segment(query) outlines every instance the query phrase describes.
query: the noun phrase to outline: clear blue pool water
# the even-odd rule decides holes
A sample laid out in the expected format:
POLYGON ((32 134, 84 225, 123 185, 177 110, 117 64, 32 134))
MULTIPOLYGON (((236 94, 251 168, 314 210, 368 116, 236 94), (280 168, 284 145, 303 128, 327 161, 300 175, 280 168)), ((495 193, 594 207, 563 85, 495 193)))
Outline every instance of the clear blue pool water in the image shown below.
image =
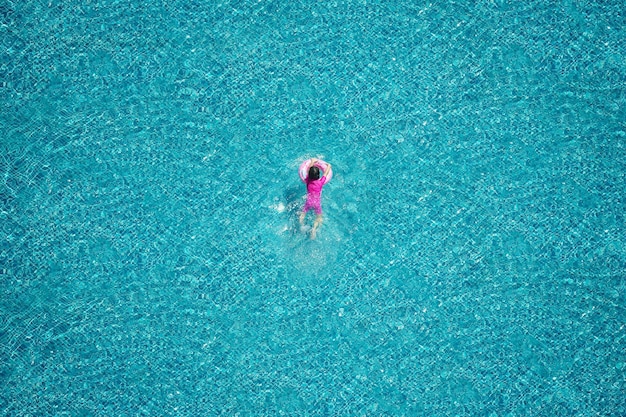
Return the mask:
POLYGON ((0 415, 22 416, 626 416, 626 242, 624 215, 626 188, 626 20, 619 1, 416 1, 80 1, 5 1, 0 7, 0 177, 0 415), (322 194, 325 220, 315 241, 299 230, 297 218, 305 191, 296 173, 299 162, 314 155, 333 163, 334 177, 322 194))

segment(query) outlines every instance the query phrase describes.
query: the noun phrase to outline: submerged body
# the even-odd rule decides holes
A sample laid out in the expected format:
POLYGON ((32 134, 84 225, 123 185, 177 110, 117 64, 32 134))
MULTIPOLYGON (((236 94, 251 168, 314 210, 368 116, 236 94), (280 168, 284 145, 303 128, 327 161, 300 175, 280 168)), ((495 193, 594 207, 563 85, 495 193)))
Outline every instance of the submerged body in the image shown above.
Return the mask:
POLYGON ((323 186, 327 181, 326 176, 322 176, 320 179, 307 182, 307 199, 303 211, 305 213, 310 210, 313 209, 317 216, 322 214, 321 201, 321 194, 323 186))
POLYGON ((310 209, 314 210, 316 217, 311 232, 311 238, 315 239, 317 231, 323 220, 321 204, 321 195, 323 187, 329 180, 332 175, 332 170, 331 165, 323 161, 313 158, 302 164, 300 172, 301 179, 307 184, 307 199, 300 216, 300 224, 304 225, 306 214, 310 209), (320 167, 324 170, 320 178, 320 167), (306 171, 306 177, 304 174, 306 171))

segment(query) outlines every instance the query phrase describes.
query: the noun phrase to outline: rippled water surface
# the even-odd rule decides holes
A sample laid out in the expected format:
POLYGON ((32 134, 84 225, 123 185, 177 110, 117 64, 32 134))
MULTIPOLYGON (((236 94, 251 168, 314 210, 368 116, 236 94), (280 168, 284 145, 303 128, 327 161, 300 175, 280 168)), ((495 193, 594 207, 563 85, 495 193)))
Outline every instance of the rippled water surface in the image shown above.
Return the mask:
POLYGON ((95 0, 83 2, 5 2, 0 8, 0 176, 0 411, 6 416, 483 416, 625 416, 626 258, 624 211, 626 159, 626 36, 623 3, 615 1, 512 2, 328 1, 201 1, 136 2, 95 0), (314 155, 333 163, 334 178, 323 190, 324 223, 314 241, 297 224, 305 190, 296 173, 301 161, 314 155))

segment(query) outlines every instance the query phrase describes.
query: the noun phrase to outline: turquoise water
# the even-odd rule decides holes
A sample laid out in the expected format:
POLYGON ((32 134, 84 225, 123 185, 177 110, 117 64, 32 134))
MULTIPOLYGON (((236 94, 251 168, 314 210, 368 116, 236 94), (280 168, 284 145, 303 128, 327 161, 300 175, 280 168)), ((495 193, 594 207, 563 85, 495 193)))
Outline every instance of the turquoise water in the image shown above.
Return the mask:
POLYGON ((140 2, 94 0, 79 2, 3 2, 0 6, 1 187, 0 192, 0 414, 12 416, 626 416, 626 239, 624 217, 626 186, 626 19, 619 1, 507 2, 302 1, 140 2), (312 242, 296 223, 305 192, 296 172, 300 161, 315 155, 333 163, 334 177, 323 193, 325 222, 312 242))

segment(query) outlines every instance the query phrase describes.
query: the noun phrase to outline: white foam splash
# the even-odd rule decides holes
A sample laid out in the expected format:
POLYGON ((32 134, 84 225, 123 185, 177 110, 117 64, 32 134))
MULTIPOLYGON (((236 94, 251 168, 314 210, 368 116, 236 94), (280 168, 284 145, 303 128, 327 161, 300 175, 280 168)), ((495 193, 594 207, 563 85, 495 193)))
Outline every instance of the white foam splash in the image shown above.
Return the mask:
POLYGON ((280 202, 279 203, 271 205, 272 206, 268 207, 280 213, 282 213, 285 211, 286 207, 284 203, 280 202))

